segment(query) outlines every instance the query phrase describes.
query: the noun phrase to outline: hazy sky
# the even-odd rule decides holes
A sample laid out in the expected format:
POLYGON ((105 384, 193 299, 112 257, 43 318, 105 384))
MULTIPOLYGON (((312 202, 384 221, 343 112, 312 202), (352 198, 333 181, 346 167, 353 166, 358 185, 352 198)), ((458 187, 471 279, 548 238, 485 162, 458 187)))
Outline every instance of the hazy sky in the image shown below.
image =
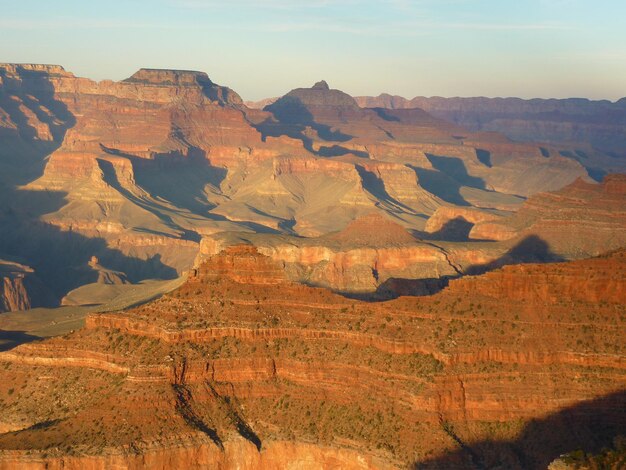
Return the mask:
POLYGON ((227 0, 0 0, 0 62, 58 63, 78 75, 98 79, 124 79, 141 67, 192 69, 206 71, 214 82, 230 86, 248 100, 284 94, 294 87, 309 86, 324 78, 333 86, 354 95, 375 95, 385 92, 411 97, 418 95, 462 96, 581 97, 614 99, 626 96, 626 0, 227 0))

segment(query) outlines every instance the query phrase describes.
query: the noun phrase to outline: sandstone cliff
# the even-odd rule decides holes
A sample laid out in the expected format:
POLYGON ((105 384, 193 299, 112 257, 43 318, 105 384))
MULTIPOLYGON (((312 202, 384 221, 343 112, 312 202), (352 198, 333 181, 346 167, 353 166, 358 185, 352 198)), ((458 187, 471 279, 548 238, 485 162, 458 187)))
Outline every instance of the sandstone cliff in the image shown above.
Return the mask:
POLYGON ((626 257, 622 251, 579 262, 511 268, 453 282, 450 288, 425 299, 404 298, 382 303, 357 302, 326 291, 287 282, 280 274, 280 266, 250 247, 235 247, 207 259, 182 287, 156 301, 129 310, 88 316, 85 329, 42 342, 23 345, 0 354, 0 393, 4 411, 0 419, 0 468, 166 468, 170 466, 237 468, 282 468, 288 464, 306 468, 403 468, 408 465, 432 468, 472 468, 499 464, 511 468, 544 468, 568 448, 601 446, 624 425, 626 418, 619 404, 626 381, 623 336, 626 257), (586 279, 583 290, 572 288, 586 279))
POLYGON ((95 255, 110 271, 124 273, 131 283, 150 278, 172 279, 190 268, 206 238, 277 236, 264 251, 285 262, 292 278, 344 290, 374 290, 391 278, 436 278, 453 274, 467 265, 489 263, 511 246, 458 247, 445 244, 467 238, 481 240, 515 239, 520 230, 498 223, 501 215, 518 209, 527 196, 561 187, 587 174, 579 162, 535 144, 513 142, 498 133, 474 132, 420 110, 362 109, 352 97, 324 82, 291 91, 262 110, 247 108, 234 91, 214 83, 203 71, 141 69, 126 80, 97 82, 76 76, 57 65, 4 64, 0 68, 0 197, 13 203, 0 211, 0 250, 30 263, 59 300, 76 287, 95 281, 92 270, 80 270, 95 255), (347 240, 322 238, 373 212, 395 221, 412 235, 437 239, 437 246, 417 242, 406 255, 399 247, 341 247, 347 240), (447 232, 425 227, 430 217, 439 211, 432 224, 446 212, 461 210, 474 225, 467 237, 457 229, 447 232), (304 250, 282 246, 285 239, 304 250))
POLYGON ((545 242, 554 255, 569 258, 594 256, 606 251, 620 248, 626 245, 626 175, 607 175, 599 185, 579 180, 558 191, 538 194, 528 199, 517 213, 509 217, 479 222, 472 226, 469 236, 476 239, 485 239, 500 240, 518 237, 536 236, 545 242))
POLYGON ((0 313, 9 311, 26 310, 34 307, 47 306, 51 306, 55 304, 54 297, 40 280, 36 276, 33 269, 22 264, 10 261, 0 260, 0 313))

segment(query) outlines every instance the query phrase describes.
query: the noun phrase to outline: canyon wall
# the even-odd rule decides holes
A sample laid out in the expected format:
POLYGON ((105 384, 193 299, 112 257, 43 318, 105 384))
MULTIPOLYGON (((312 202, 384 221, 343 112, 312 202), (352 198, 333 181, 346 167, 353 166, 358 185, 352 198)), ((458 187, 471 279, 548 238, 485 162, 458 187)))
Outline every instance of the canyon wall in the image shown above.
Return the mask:
POLYGON ((23 345, 0 354, 0 391, 5 412, 0 419, 0 468, 105 468, 113 464, 122 468, 165 468, 177 461, 192 468, 213 465, 225 468, 281 468, 291 464, 303 468, 404 468, 409 465, 431 468, 475 468, 475 461, 499 462, 509 468, 543 468, 566 450, 603 444, 623 428, 626 418, 617 404, 626 381, 623 345, 626 259, 623 250, 592 259, 561 263, 514 266, 456 280, 436 295, 419 298, 403 297, 387 302, 363 302, 288 281, 278 263, 249 246, 234 246, 205 260, 180 288, 152 302, 120 312, 88 315, 85 328, 60 337, 23 345))

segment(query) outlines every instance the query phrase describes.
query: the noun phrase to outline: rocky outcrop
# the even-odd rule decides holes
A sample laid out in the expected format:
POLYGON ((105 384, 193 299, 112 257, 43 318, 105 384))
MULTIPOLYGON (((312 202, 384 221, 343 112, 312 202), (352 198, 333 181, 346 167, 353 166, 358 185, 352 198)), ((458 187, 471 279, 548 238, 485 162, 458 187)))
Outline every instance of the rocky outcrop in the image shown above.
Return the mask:
POLYGON ((223 254, 210 258, 191 273, 191 281, 204 281, 217 280, 223 277, 227 277, 235 282, 245 284, 277 284, 287 282, 284 272, 266 256, 260 255, 255 247, 243 245, 227 247, 223 254))
POLYGON ((244 242, 254 244, 260 252, 285 268, 286 273, 290 280, 325 287, 344 292, 372 294, 391 278, 414 279, 437 279, 441 277, 458 275, 463 266, 488 263, 494 260, 504 251, 504 246, 497 250, 483 247, 449 253, 443 248, 434 244, 417 240, 399 225, 387 219, 382 219, 377 215, 368 215, 350 224, 345 230, 328 236, 304 240, 293 238, 269 239, 262 236, 245 235, 245 239, 218 235, 203 238, 196 262, 197 266, 229 245, 244 242))
POLYGON ((100 264, 98 258, 93 255, 88 264, 88 267, 98 273, 97 283, 104 284, 112 285, 117 284, 128 284, 129 281, 125 273, 118 271, 107 269, 100 264))
POLYGON ((0 292, 0 312, 19 310, 26 310, 31 308, 31 301, 24 283, 24 277, 12 275, 11 276, 3 275, 2 280, 2 288, 0 292))
POLYGON ((403 468, 464 451, 476 458, 506 460, 509 468, 540 467, 555 459, 564 445, 576 446, 601 427, 603 435, 622 428, 626 418, 612 402, 601 401, 625 387, 622 314, 626 259, 622 251, 579 262, 509 268, 451 282, 450 287, 433 296, 375 303, 358 301, 276 278, 281 266, 250 247, 233 247, 210 258, 183 286, 158 300, 120 312, 90 315, 83 330, 0 353, 0 392, 3 402, 0 430, 0 468, 84 468, 133 467, 166 468, 175 464, 229 468, 279 468, 296 464, 305 468, 403 468), (553 422, 549 430, 559 429, 558 440, 524 440, 506 446, 510 431, 525 433, 566 409, 566 426, 553 422), (478 444, 486 439, 501 442, 497 447, 478 444), (582 418, 593 415, 593 423, 582 418))
POLYGON ((0 313, 10 311, 27 310, 34 307, 46 306, 50 306, 54 305, 54 297, 37 277, 32 268, 16 262, 0 260, 0 313))
POLYGON ((592 259, 566 263, 544 264, 528 264, 513 266, 507 266, 500 270, 493 271, 480 276, 467 276, 461 279, 451 281, 448 289, 453 293, 487 296, 503 299, 543 304, 550 303, 560 303, 564 298, 580 302, 626 304, 626 291, 624 291, 624 279, 626 279, 626 250, 621 249, 613 253, 592 259))
POLYGON ((623 191, 626 186, 626 175, 606 175, 603 183, 595 184, 579 180, 556 192, 538 194, 528 199, 516 214, 496 221, 479 222, 472 227, 469 236, 476 239, 485 239, 502 240, 517 234, 517 239, 532 236, 538 237, 546 244, 554 255, 566 258, 576 258, 598 255, 604 251, 617 249, 626 245, 626 196, 623 191))

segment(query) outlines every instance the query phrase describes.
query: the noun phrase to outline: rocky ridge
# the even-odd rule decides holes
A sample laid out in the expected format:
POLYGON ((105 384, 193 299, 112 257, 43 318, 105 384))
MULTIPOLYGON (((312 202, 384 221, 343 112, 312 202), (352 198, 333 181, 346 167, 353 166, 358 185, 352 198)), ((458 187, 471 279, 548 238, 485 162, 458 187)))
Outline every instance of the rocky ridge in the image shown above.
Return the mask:
MULTIPOLYGON (((459 206, 473 213, 498 214, 515 211, 530 194, 557 189, 586 174, 582 165, 556 152, 545 153, 539 145, 515 143, 496 133, 475 133, 419 110, 361 109, 352 97, 321 82, 310 88, 295 89, 262 110, 249 109, 231 89, 214 84, 204 72, 142 69, 124 81, 95 81, 75 76, 58 65, 4 64, 0 66, 0 198, 12 201, 11 207, 0 210, 0 250, 31 264, 59 300, 76 287, 95 281, 93 271, 81 270, 94 255, 111 271, 123 273, 132 284, 148 278, 171 279, 190 269, 205 238, 276 236, 276 242, 294 237, 310 246, 319 242, 340 244, 325 236, 345 228, 350 222, 374 212, 403 226, 411 236, 423 234, 429 217, 442 207, 459 206), (41 246, 54 246, 42 257, 41 246)), ((341 279, 341 266, 355 265, 349 258, 329 264, 333 273, 300 273, 295 279, 312 279, 312 283, 342 289, 354 282, 357 290, 375 289, 390 276, 447 275, 465 261, 483 263, 492 259, 482 248, 449 263, 439 248, 420 245, 434 263, 429 268, 423 263, 408 273, 396 268, 387 275, 375 265, 381 251, 370 250, 367 263, 358 262, 358 273, 341 279)), ((419 261, 422 253, 406 258, 419 261)))
POLYGON ((249 247, 234 247, 207 260, 181 288, 151 303, 122 312, 90 315, 84 329, 59 338, 24 345, 0 354, 3 404, 0 468, 72 468, 145 465, 163 469, 174 460, 191 468, 212 464, 228 468, 277 468, 295 460, 306 469, 337 465, 359 468, 393 468, 411 465, 439 468, 504 465, 508 468, 543 468, 560 454, 574 448, 600 446, 626 423, 618 397, 626 382, 623 344, 626 267, 623 250, 593 260, 514 267, 452 282, 449 288, 434 296, 370 303, 347 299, 327 291, 287 282, 279 276, 281 266, 249 247), (583 275, 589 281, 583 289, 575 289, 583 275), (599 423, 584 417, 597 415, 599 423))
POLYGON ((595 178, 600 178, 607 172, 624 172, 624 144, 624 127, 626 123, 626 100, 612 102, 605 100, 596 101, 584 99, 537 99, 525 100, 517 98, 486 98, 482 97, 468 98, 416 97, 411 99, 383 94, 377 97, 355 97, 360 106, 370 108, 405 109, 420 108, 435 116, 474 131, 493 131, 501 133, 516 141, 542 142, 548 145, 562 145, 561 153, 584 164, 595 178))

